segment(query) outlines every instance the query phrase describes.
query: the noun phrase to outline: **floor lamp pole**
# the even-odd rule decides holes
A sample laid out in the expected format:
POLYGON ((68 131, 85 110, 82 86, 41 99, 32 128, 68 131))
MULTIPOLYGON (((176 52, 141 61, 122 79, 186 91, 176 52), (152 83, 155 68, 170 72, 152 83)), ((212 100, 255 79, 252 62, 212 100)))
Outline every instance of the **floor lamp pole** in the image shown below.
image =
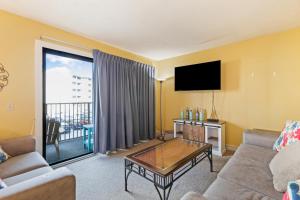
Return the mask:
POLYGON ((164 137, 162 125, 162 85, 163 81, 161 79, 160 81, 160 135, 159 139, 162 140, 164 140, 164 137))

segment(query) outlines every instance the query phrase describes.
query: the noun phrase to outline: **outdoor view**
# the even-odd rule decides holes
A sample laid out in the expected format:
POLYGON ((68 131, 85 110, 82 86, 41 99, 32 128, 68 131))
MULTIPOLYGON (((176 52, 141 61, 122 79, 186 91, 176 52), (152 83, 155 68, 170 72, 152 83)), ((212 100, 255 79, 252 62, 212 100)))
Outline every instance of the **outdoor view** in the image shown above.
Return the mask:
POLYGON ((93 64, 91 59, 73 56, 69 56, 69 54, 56 53, 55 51, 47 51, 46 49, 44 60, 45 58, 45 80, 46 126, 45 130, 46 134, 46 158, 48 162, 52 164, 92 152, 93 139, 92 138, 92 66, 93 64))

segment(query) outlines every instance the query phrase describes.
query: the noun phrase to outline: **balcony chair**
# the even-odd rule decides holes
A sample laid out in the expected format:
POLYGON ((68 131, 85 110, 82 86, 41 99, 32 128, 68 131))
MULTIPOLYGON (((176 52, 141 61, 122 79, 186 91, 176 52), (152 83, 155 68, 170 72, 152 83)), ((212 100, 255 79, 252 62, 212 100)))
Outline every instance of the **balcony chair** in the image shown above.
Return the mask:
POLYGON ((51 119, 47 120, 47 125, 46 123, 47 131, 46 144, 49 145, 54 145, 56 150, 57 157, 60 158, 59 144, 60 130, 59 132, 60 126, 60 122, 59 122, 54 119, 51 119))

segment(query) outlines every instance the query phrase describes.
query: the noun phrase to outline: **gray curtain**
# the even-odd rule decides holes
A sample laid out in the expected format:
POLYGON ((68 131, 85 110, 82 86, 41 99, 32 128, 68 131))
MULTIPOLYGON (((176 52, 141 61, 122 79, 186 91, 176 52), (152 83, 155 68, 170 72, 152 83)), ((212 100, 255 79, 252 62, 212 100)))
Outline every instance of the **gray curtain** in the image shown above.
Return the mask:
POLYGON ((155 95, 154 90, 155 84, 154 75, 155 71, 152 66, 104 53, 98 50, 93 50, 94 65, 93 72, 93 89, 94 93, 93 100, 94 124, 94 151, 102 153, 119 149, 124 149, 132 146, 141 140, 152 139, 155 135, 155 95))

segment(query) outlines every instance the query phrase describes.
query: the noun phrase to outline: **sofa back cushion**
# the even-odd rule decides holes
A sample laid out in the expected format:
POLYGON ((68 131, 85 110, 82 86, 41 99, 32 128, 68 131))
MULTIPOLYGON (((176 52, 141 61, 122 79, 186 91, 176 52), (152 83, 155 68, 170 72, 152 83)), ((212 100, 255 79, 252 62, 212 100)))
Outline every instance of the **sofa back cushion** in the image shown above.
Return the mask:
POLYGON ((288 182, 300 179, 300 147, 300 141, 297 142, 292 144, 283 149, 274 156, 269 165, 269 167, 273 175, 273 181, 274 187, 277 191, 281 192, 285 192, 288 184, 288 182))
POLYGON ((0 144, 4 151, 9 155, 13 157, 19 155, 28 153, 36 151, 35 150, 35 139, 33 136, 29 135, 30 136, 25 136, 21 137, 13 138, 8 139, 0 140, 0 144))
POLYGON ((279 151, 287 146, 296 142, 300 140, 300 122, 298 121, 292 121, 290 120, 286 122, 285 126, 277 140, 276 140, 274 144, 273 149, 279 151))

